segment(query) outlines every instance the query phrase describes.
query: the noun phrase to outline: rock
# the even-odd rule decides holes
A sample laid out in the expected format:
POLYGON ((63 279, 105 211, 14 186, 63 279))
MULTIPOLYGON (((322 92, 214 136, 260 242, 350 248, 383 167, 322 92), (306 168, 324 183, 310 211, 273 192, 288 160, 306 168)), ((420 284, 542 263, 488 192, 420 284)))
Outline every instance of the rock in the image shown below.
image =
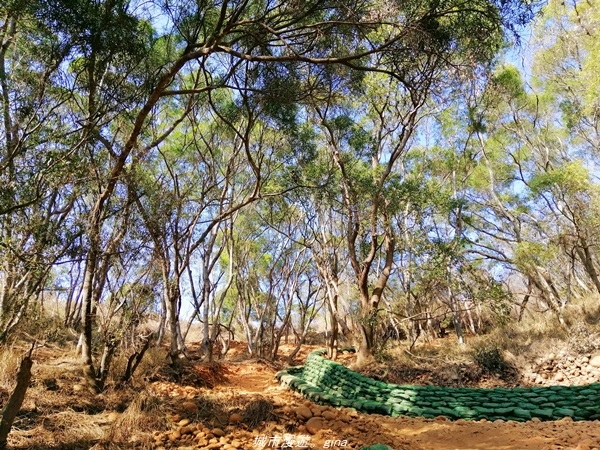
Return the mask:
POLYGON ((235 413, 234 413, 230 415, 229 419, 229 423, 233 424, 237 424, 241 422, 242 422, 243 418, 241 414, 235 413))
POLYGON ((337 418, 337 414, 335 412, 328 410, 324 411, 321 414, 322 417, 328 420, 333 420, 337 418))
POLYGON ((589 361, 589 365, 590 365, 596 368, 600 368, 600 354, 596 354, 592 355, 589 361))
POLYGON ((304 419, 309 419, 313 417, 313 413, 312 413, 311 409, 305 406, 299 406, 301 407, 297 407, 294 411, 297 416, 304 419))
POLYGON ((317 405, 315 405, 311 407, 310 410, 311 411, 313 416, 321 416, 322 412, 322 408, 317 405))
POLYGON ((181 427, 177 430, 179 431, 181 435, 192 434, 197 429, 193 426, 188 425, 181 427))
POLYGON ((309 433, 313 435, 320 431, 320 430, 324 429, 325 425, 323 419, 315 417, 313 417, 308 420, 306 424, 306 429, 309 433))
POLYGON ((225 431, 219 428, 215 428, 211 430, 211 432, 212 434, 217 437, 221 437, 225 435, 225 431))
POLYGON ((192 414, 196 413, 199 411, 198 407, 196 403, 192 401, 184 401, 180 406, 181 411, 192 414))
POLYGON ((554 380, 559 382, 564 380, 564 376, 562 372, 557 372, 554 377, 554 380))
POLYGON ((214 443, 212 443, 205 447, 205 448, 209 450, 213 450, 220 449, 223 445, 222 443, 218 442, 214 443))

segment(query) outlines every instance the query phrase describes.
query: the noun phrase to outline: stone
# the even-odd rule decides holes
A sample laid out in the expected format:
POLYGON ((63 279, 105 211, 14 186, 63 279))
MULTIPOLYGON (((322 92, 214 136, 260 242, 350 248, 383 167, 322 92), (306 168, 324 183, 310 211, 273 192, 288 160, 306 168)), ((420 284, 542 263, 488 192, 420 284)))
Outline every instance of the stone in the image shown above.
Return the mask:
POLYGON ((564 374, 561 372, 557 372, 554 377, 554 381, 560 382, 564 380, 564 374))
POLYGON ((600 354, 595 354, 593 355, 592 355, 588 363, 591 366, 596 368, 600 368, 600 354))
POLYGON ((313 416, 321 416, 322 414, 322 409, 318 405, 314 405, 310 408, 310 412, 311 410, 313 416))
POLYGON ((229 419, 229 423, 233 424, 237 424, 241 422, 242 422, 243 418, 241 414, 238 413, 234 413, 230 415, 229 419))
POLYGON ((327 410, 325 412, 324 410, 321 414, 322 417, 328 420, 333 420, 337 418, 337 414, 333 411, 327 410))
POLYGON ((199 411, 198 407, 196 403, 192 401, 186 401, 182 403, 181 403, 180 407, 181 411, 186 412, 184 413, 194 414, 198 412, 199 411))
POLYGON ((206 445, 206 449, 210 450, 214 450, 219 449, 223 446, 223 444, 219 442, 215 442, 217 443, 210 443, 207 447, 206 445))
POLYGON ((215 428, 211 430, 211 432, 212 434, 217 437, 221 437, 225 435, 225 431, 219 428, 215 428))
POLYGON ((325 424, 322 418, 315 417, 311 417, 307 422, 306 425, 306 429, 309 433, 313 435, 325 428, 325 424))
POLYGON ((301 407, 297 407, 294 411, 297 416, 304 419, 309 419, 313 417, 313 413, 310 408, 309 408, 305 406, 299 406, 301 407))

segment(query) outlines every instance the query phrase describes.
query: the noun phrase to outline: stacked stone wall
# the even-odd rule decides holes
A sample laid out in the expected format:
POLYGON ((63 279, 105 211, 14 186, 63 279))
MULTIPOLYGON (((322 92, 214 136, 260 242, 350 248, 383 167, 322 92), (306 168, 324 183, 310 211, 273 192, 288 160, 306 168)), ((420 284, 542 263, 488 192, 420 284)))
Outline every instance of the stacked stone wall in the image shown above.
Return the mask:
POLYGON ((600 382, 584 386, 557 386, 507 389, 503 388, 485 389, 403 385, 390 384, 365 377, 336 362, 323 358, 324 350, 310 353, 304 366, 283 370, 276 375, 280 382, 301 393, 307 398, 317 403, 343 407, 351 407, 363 412, 399 416, 434 418, 438 416, 445 416, 450 419, 491 420, 501 419, 505 420, 526 421, 536 417, 542 420, 556 420, 567 416, 577 420, 591 420, 600 419, 600 382))

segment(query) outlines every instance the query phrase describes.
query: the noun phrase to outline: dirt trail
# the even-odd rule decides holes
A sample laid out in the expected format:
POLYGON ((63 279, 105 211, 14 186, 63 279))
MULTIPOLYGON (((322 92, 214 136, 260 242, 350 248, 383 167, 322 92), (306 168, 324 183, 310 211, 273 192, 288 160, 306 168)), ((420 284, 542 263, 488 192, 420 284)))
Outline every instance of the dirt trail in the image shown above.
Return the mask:
MULTIPOLYGON (((453 422, 444 418, 430 419, 395 418, 384 416, 357 413, 351 410, 336 410, 320 407, 306 400, 298 394, 278 385, 274 377, 276 370, 259 362, 226 363, 227 381, 214 386, 213 392, 222 390, 237 395, 258 394, 272 401, 280 418, 288 421, 287 426, 280 420, 276 423, 269 423, 252 430, 254 440, 245 439, 243 449, 276 448, 272 443, 283 440, 285 434, 296 440, 293 444, 308 440, 312 448, 356 448, 375 443, 384 443, 397 450, 408 449, 414 450, 495 449, 564 449, 581 450, 600 449, 600 427, 598 422, 574 422, 569 419, 551 422, 530 421, 525 423, 496 421, 492 423, 485 421, 472 422, 460 420, 453 422), (297 414, 304 405, 314 414, 321 418, 312 420, 323 428, 313 434, 306 427, 307 420, 297 414), (264 445, 260 439, 261 435, 267 439, 264 445)), ((287 448, 304 448, 297 445, 287 448)))
MULTIPOLYGON (((245 359, 244 346, 240 344, 228 356, 226 361, 213 365, 190 361, 176 381, 167 367, 158 366, 146 383, 94 395, 82 388, 77 361, 66 358, 53 359, 54 353, 40 357, 34 369, 34 384, 29 390, 22 413, 10 436, 12 448, 24 450, 122 450, 126 449, 179 450, 207 449, 218 450, 255 450, 275 448, 354 449, 377 443, 388 444, 393 450, 446 450, 465 449, 600 450, 600 427, 598 422, 574 422, 567 419, 553 422, 452 422, 444 418, 430 419, 398 418, 358 413, 354 410, 320 406, 307 401, 299 394, 277 383, 274 376, 278 369, 269 362, 245 359), (252 423, 249 405, 268 406, 262 421, 252 423)), ((307 347, 298 358, 302 362, 315 347, 307 347)), ((0 392, 0 399, 9 397, 7 392, 0 392)))

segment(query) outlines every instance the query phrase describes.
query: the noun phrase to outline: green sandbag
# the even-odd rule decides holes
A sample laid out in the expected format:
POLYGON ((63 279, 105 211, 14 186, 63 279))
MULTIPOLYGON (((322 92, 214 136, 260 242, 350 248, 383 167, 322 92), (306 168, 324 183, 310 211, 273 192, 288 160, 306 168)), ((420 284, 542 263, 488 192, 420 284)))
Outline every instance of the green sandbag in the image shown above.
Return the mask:
POLYGON ((362 447, 361 450, 392 450, 392 448, 386 445, 382 444, 376 444, 374 445, 369 446, 365 447, 362 447))
POLYGON ((596 400, 600 391, 600 383, 585 386, 571 387, 561 386, 507 389, 503 388, 487 389, 430 387, 390 384, 370 379, 348 369, 339 363, 330 361, 320 357, 326 352, 316 351, 309 356, 305 365, 280 371, 275 375, 280 382, 299 391, 312 400, 337 406, 353 407, 370 413, 430 417, 444 415, 452 419, 462 418, 478 420, 484 418, 524 421, 536 417, 545 420, 571 417, 575 420, 589 420, 600 419, 600 406, 596 400))
POLYGON ((535 409, 531 411, 532 418, 533 417, 537 417, 543 420, 552 420, 554 417, 553 410, 551 409, 535 409))

